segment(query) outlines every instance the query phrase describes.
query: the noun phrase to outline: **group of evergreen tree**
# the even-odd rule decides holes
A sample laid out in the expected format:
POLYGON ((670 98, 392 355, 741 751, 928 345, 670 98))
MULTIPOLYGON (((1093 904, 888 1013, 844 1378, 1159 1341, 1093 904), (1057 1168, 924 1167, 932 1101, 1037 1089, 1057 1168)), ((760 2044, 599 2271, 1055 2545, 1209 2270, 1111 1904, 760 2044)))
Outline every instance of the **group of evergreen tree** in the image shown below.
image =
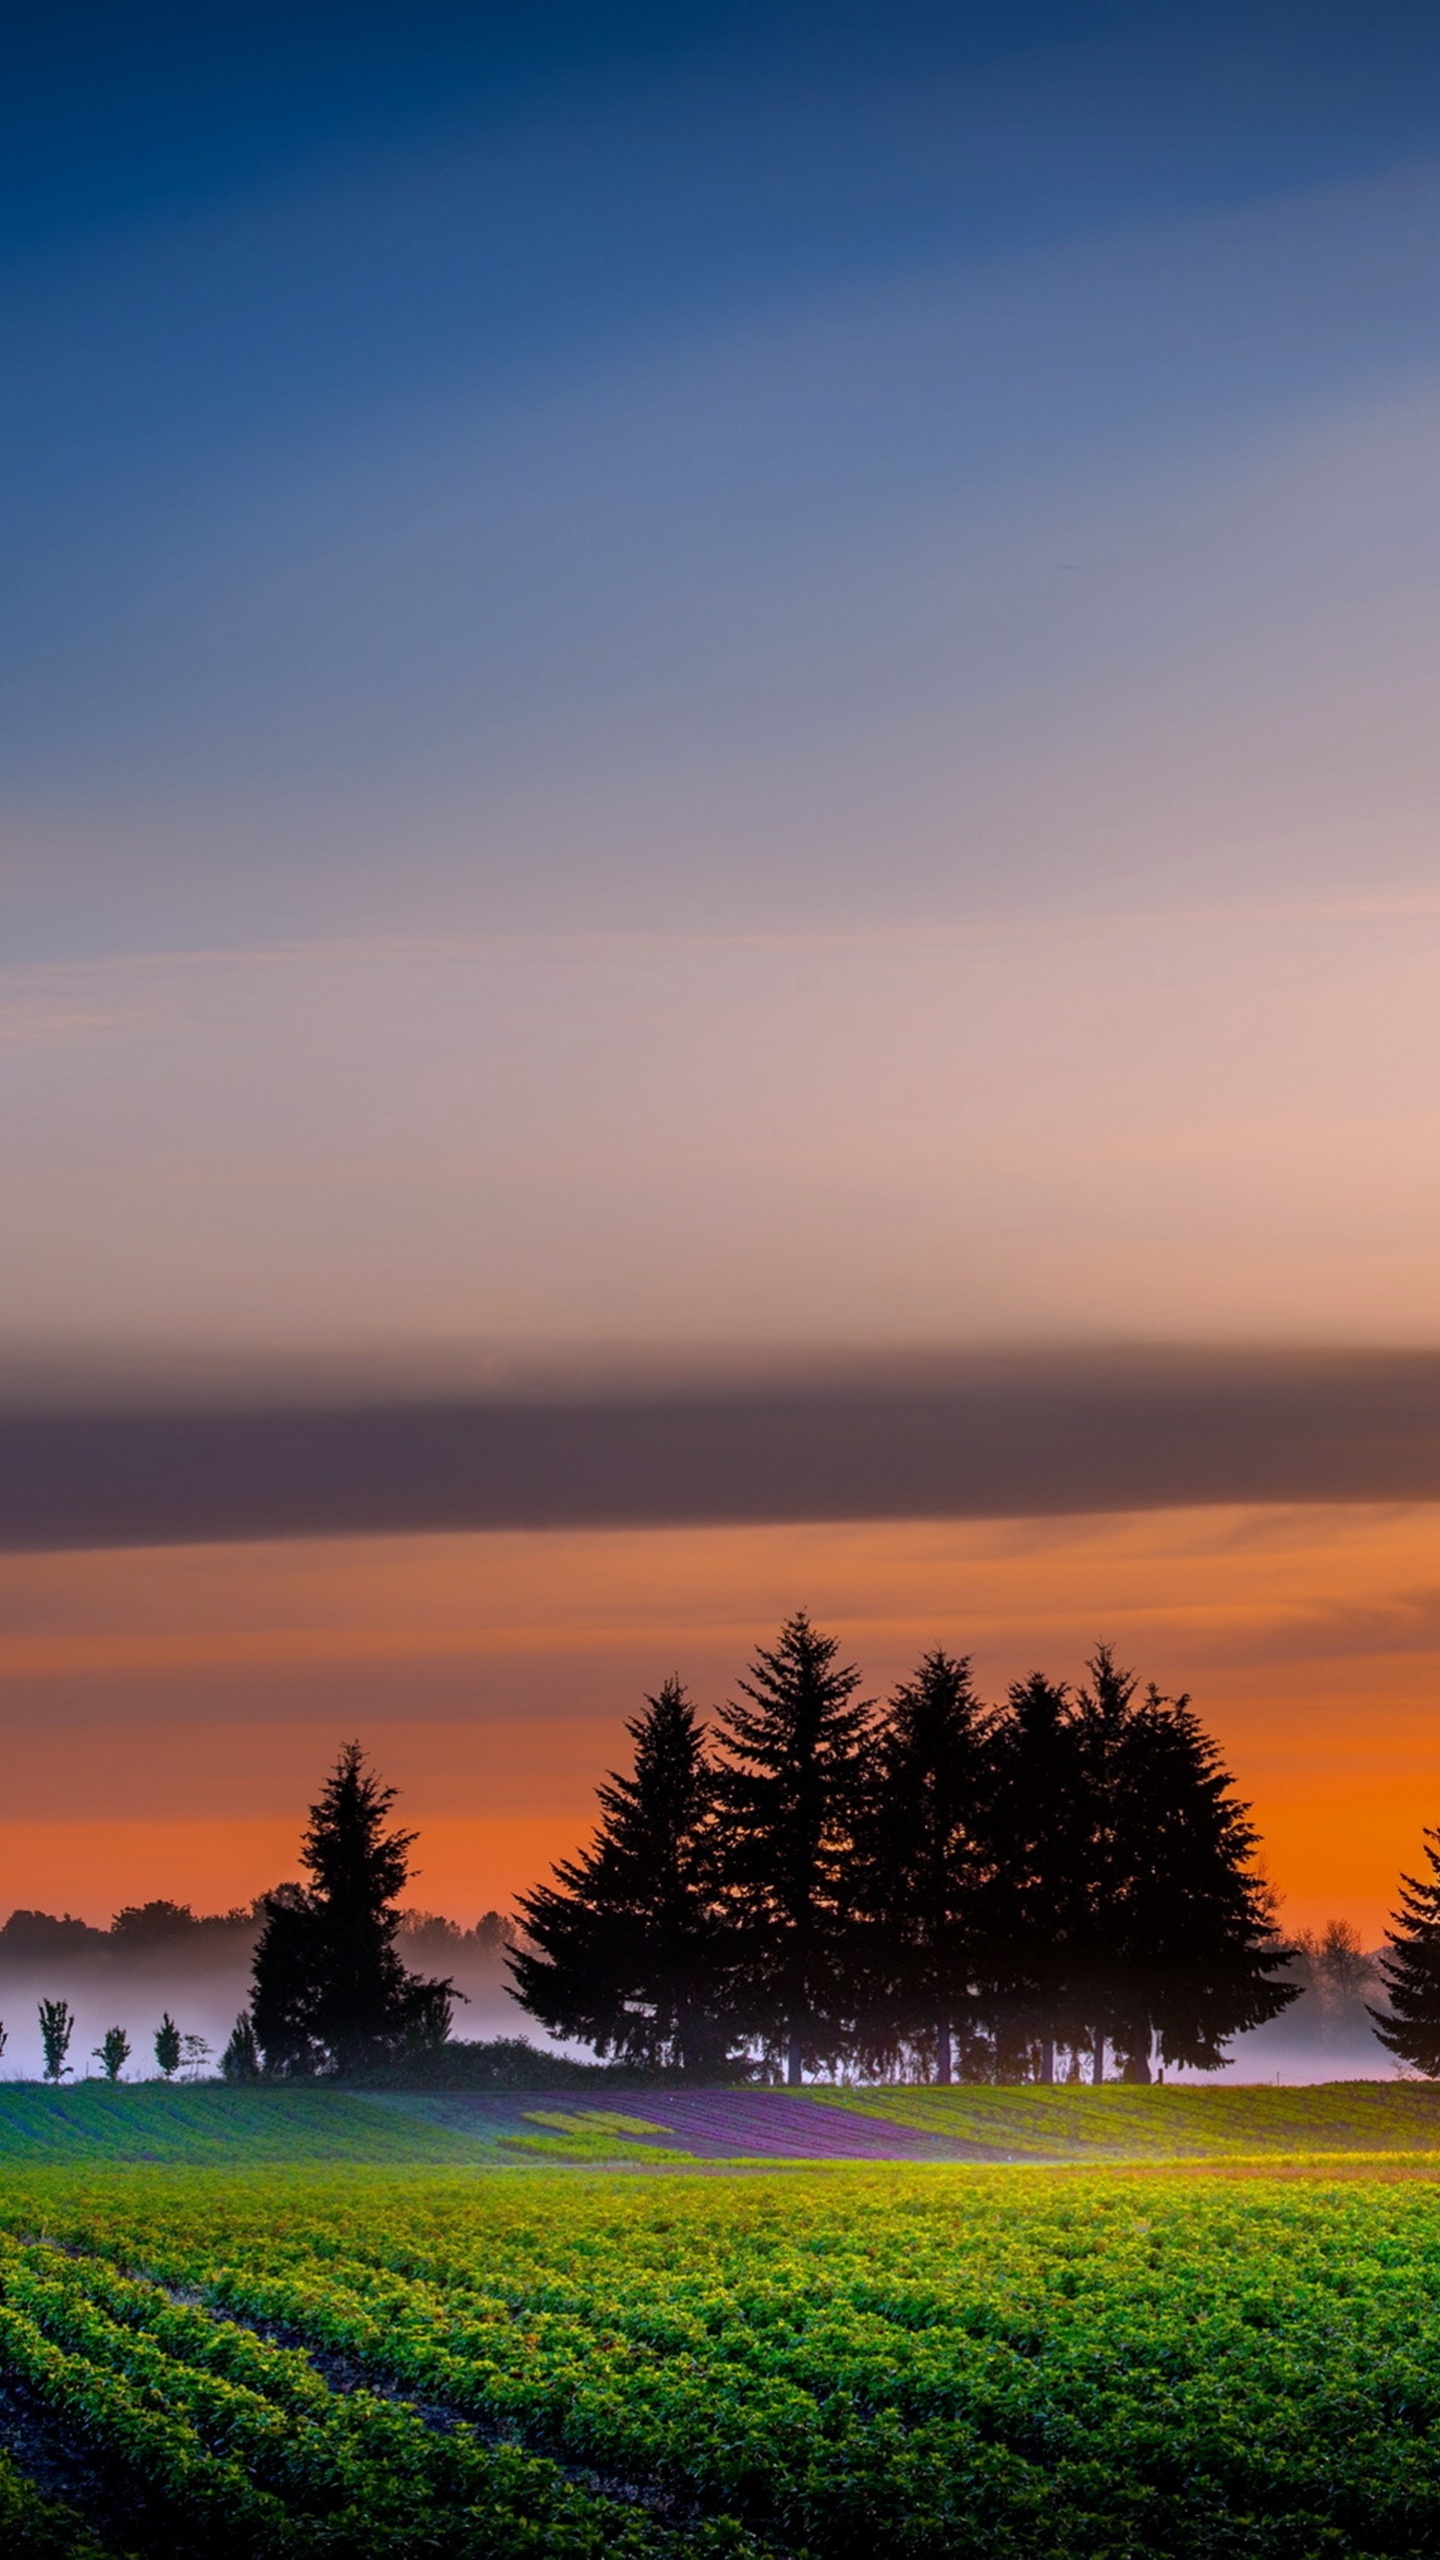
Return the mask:
POLYGON ((782 2069, 789 2084, 834 2065, 942 2079, 1105 2078, 1110 2054, 1126 2080, 1149 2081, 1154 2064, 1219 2068, 1227 2038, 1277 2015, 1297 1994, 1276 1977, 1287 1960, 1252 1861, 1257 1835, 1189 1701, 1145 1690, 1102 1647, 1078 1693, 1035 1673, 993 1710, 976 1696, 967 1660, 932 1651, 882 1708, 859 1697, 860 1675, 803 1613, 790 1620, 707 1730, 678 1680, 669 1681, 629 1725, 635 1762, 599 1788, 600 1822, 590 1848, 521 1901, 526 1941, 510 1959, 520 2000, 551 2031, 636 2066, 717 2072, 747 2059, 782 2069))

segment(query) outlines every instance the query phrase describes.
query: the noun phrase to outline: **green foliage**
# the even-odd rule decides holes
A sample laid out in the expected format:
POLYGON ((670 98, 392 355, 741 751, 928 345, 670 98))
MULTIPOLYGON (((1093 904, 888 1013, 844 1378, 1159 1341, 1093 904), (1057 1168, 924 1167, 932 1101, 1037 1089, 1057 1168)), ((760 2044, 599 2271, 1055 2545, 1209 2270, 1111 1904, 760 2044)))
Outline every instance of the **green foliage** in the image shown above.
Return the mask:
POLYGON ((144 2549, 242 2554, 470 2555, 470 2560, 713 2559, 782 2552, 854 2560, 1231 2560, 1417 2560, 1440 2545, 1440 2204, 1434 2184, 1190 2174, 872 2169, 688 2180, 518 2172, 501 2179, 2 2175, 0 2193, 0 2355, 32 2396, 71 2424, 145 2525, 144 2549), (325 2382, 301 2343, 378 2387, 344 2392, 325 2382))
POLYGON ((75 2020, 67 2002, 62 1999, 42 1999, 37 2006, 45 2067, 44 2075, 47 2080, 57 2085, 69 2069, 67 2054, 73 2036, 75 2020))
POLYGON ((101 2062, 106 2079, 112 2084, 118 2082, 126 2062, 130 2058, 131 2046, 122 2026, 115 2025, 106 2030, 101 2042, 93 2051, 93 2057, 101 2062))
POLYGON ((0 2453, 0 2547, 7 2560, 102 2560, 102 2549, 82 2520, 66 2507, 43 2496, 6 2455, 0 2453))
POLYGON ((166 2081, 172 2078, 182 2059, 183 2046, 181 2032, 167 2011, 162 2016, 162 2022, 155 2035, 154 2050, 157 2064, 166 2081))

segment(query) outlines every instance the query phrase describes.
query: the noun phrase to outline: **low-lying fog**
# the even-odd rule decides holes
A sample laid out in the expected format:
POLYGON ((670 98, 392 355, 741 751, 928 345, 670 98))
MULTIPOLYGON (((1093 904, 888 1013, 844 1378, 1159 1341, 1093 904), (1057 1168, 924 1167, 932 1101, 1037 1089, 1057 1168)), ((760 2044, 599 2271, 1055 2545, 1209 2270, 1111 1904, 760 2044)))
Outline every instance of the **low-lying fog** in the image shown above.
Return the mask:
MULTIPOLYGON (((152 1904, 119 1914, 110 1930, 93 1929, 82 1921, 20 1909, 0 1929, 0 2018, 6 2031, 0 2078, 38 2079, 44 2066, 37 2014, 40 1999, 64 1999, 75 2017, 68 2076, 78 2079, 101 2074, 94 2049, 111 2026, 122 2026, 132 2051, 123 2076, 131 2079, 155 2076, 154 2036, 167 2011, 183 2035, 202 2039, 208 2052, 194 2049, 180 2076, 211 2075, 249 1992, 250 1961, 259 1920, 249 1909, 198 1918, 179 1905, 152 1904)), ((434 1915, 407 1914, 398 1943, 406 1966, 425 1975, 450 1976, 466 1999, 456 2007, 454 2033, 471 2039, 524 2033, 528 2021, 505 1987, 506 1923, 490 1912, 469 1929, 434 1915)))
MULTIPOLYGON (((249 1967, 259 1919, 254 1909, 198 1918, 183 1906, 160 1902, 123 1911, 106 1931, 71 1918, 18 1909, 0 1930, 0 2018, 6 2032, 0 2078, 38 2079, 44 2064, 36 2009, 41 1999, 64 1999, 75 2017, 67 2077, 100 2076, 95 2049, 108 2029, 119 2024, 132 2048, 124 2076, 133 2079, 155 2076, 154 2036, 166 2012, 192 2044, 180 2077, 211 2075, 249 1991, 249 1967)), ((1375 2035, 1366 2004, 1385 2006, 1376 1960, 1346 1923, 1332 1923, 1326 1931, 1301 1936, 1288 1974, 1301 1996, 1277 2021, 1234 2040, 1225 2081, 1299 2083, 1393 2075, 1398 2067, 1375 2035)), ((413 1971, 452 1978, 465 1999, 456 2008, 453 2032, 465 2040, 522 2034, 541 2047, 550 2041, 510 1995, 504 1959, 511 1925, 492 1911, 467 1929, 444 1917, 407 1913, 398 1943, 404 1961, 413 1971)), ((1201 2081, 1214 2075, 1170 2073, 1167 2077, 1201 2081)))

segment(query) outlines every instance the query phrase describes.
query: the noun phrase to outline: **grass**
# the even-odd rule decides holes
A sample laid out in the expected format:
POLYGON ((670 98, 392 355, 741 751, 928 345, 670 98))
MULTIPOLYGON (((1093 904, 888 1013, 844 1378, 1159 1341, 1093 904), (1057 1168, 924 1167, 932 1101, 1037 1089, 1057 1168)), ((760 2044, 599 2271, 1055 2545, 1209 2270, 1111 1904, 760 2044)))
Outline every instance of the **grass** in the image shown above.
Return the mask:
MULTIPOLYGON (((548 2106, 531 2091, 467 2098, 440 2093, 356 2092, 321 2086, 109 2085, 96 2081, 57 2090, 30 2084, 0 2085, 0 2164, 144 2164, 226 2168, 302 2166, 492 2167, 547 2160, 577 2168, 610 2162, 659 2170, 691 2161, 684 2130, 665 2127, 663 2099, 653 2101, 660 2121, 571 2097, 548 2106)), ((832 2110, 943 2138, 976 2160, 1071 2164, 1321 2163, 1440 2160, 1440 2088, 1396 2081, 1291 2089, 1210 2087, 806 2090, 816 2126, 815 2157, 823 2159, 832 2110)), ((746 2125, 763 2114, 768 2092, 747 2099, 746 2125)), ((741 2127, 731 2157, 747 2157, 754 2137, 741 2127)))
POLYGON ((328 2089, 279 2086, 255 2089, 214 2084, 116 2087, 90 2081, 65 2090, 23 2085, 0 2086, 0 2161, 230 2166, 275 2164, 473 2165, 487 2153, 474 2137, 398 2110, 379 2100, 328 2089))
POLYGON ((1440 2087, 1397 2081, 1324 2084, 1307 2088, 1155 2086, 1148 2088, 900 2088, 810 2092, 826 2102, 1018 2160, 1236 2160, 1263 2154, 1440 2152, 1440 2087))

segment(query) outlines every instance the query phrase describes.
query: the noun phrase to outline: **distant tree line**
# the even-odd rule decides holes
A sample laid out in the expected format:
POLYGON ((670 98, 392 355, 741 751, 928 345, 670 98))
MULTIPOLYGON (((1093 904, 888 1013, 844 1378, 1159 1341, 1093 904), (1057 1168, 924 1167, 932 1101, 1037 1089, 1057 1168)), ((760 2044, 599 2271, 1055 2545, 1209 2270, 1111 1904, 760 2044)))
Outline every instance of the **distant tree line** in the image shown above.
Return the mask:
POLYGON ((967 1660, 933 1650, 882 1706, 859 1699, 860 1675, 802 1613, 762 1650, 708 1732, 678 1681, 668 1682, 629 1725, 634 1765, 599 1788, 600 1822, 590 1848, 521 1901, 525 1940, 510 1959, 520 2000, 550 2031, 637 2066, 720 2072, 748 2058, 798 2084, 805 2072, 851 2066, 866 2073, 998 2081, 1118 2076, 1147 2083, 1157 2067, 1219 2068, 1226 2039, 1278 2015, 1298 1994, 1278 1977, 1288 1960, 1253 1860, 1258 1837, 1189 1701, 1141 1688, 1101 1647, 1078 1691, 1034 1673, 993 1708, 976 1696, 967 1660))

